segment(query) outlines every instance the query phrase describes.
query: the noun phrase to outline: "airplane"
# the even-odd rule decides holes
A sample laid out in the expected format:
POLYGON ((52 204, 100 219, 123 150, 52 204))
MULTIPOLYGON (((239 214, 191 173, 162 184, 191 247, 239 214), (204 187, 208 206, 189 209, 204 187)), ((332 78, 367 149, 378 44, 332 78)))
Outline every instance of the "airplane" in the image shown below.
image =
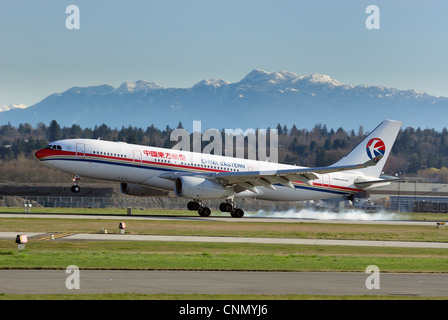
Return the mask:
POLYGON ((190 199, 186 207, 204 217, 211 215, 211 209, 204 204, 203 200, 223 199, 218 208, 223 212, 229 212, 232 217, 239 218, 243 217, 244 211, 236 205, 235 198, 249 197, 274 201, 288 201, 315 200, 343 196, 352 196, 356 193, 373 188, 387 185, 397 178, 381 176, 382 170, 390 153, 401 126, 401 122, 392 120, 383 120, 367 137, 345 156, 335 163, 326 167, 306 167, 193 152, 92 139, 65 139, 52 142, 46 147, 35 152, 35 157, 50 167, 72 174, 73 185, 71 190, 76 193, 80 191, 79 178, 84 177, 119 182, 121 193, 134 196, 150 196, 150 187, 172 191, 176 196, 190 199))

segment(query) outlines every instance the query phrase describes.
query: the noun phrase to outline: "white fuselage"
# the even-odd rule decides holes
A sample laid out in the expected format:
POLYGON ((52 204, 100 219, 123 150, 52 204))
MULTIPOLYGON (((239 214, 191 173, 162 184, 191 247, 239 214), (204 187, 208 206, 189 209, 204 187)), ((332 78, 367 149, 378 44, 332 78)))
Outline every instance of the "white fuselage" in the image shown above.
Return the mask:
MULTIPOLYGON (((50 143, 55 148, 45 148, 36 152, 36 157, 51 167, 84 177, 127 183, 138 184, 168 190, 174 190, 174 181, 159 177, 160 174, 168 172, 192 172, 200 174, 214 172, 236 172, 259 171, 301 168, 296 166, 260 161, 167 149, 116 142, 88 139, 70 139, 57 141, 50 143)), ((313 180, 311 185, 298 181, 292 181, 294 188, 276 185, 274 190, 265 187, 257 186, 258 193, 247 191, 234 195, 238 197, 255 197, 260 199, 288 201, 321 199, 356 193, 363 190, 355 186, 354 181, 364 174, 353 170, 326 174, 316 174, 318 179, 313 180)))

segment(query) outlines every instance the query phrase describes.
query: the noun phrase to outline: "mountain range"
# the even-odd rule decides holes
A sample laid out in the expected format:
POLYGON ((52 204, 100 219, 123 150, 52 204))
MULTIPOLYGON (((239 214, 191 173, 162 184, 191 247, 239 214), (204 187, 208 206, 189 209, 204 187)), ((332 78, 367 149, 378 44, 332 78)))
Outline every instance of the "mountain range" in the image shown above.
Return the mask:
POLYGON ((434 128, 439 131, 446 126, 446 117, 448 113, 448 97, 432 96, 417 90, 401 90, 379 86, 363 85, 346 85, 326 75, 312 74, 301 76, 289 71, 269 72, 259 69, 255 69, 246 75, 241 81, 233 83, 217 78, 203 80, 190 88, 165 88, 156 83, 143 80, 132 82, 125 82, 116 88, 107 84, 87 87, 73 87, 61 93, 55 93, 27 108, 3 108, 8 110, 0 112, 0 124, 10 123, 16 126, 21 123, 29 123, 34 126, 41 122, 47 125, 54 119, 62 126, 77 124, 84 128, 104 124, 112 127, 133 126, 145 128, 152 125, 162 129, 168 125, 175 128, 181 122, 186 129, 191 130, 193 120, 201 120, 202 129, 211 128, 247 129, 252 128, 275 128, 278 124, 290 126, 294 124, 299 128, 311 128, 318 124, 324 124, 329 128, 358 129, 361 125, 367 130, 371 130, 384 119, 403 120, 403 127, 426 128, 434 128))

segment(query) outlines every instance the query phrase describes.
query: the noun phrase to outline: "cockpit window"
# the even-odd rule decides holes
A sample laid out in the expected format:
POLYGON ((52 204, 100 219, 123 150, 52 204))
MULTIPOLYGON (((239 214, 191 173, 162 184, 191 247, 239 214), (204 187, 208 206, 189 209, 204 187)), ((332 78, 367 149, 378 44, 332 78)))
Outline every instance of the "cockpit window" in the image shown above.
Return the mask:
POLYGON ((59 145, 49 145, 45 148, 47 149, 60 150, 62 150, 62 147, 59 145))

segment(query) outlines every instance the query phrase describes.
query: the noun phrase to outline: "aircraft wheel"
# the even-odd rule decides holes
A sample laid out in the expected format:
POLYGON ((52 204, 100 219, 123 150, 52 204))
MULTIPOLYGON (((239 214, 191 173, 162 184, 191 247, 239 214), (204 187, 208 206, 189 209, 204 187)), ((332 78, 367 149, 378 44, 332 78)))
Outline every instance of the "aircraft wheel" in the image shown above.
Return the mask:
POLYGON ((210 216, 211 212, 211 209, 208 207, 203 207, 199 209, 198 212, 201 217, 206 217, 210 216))
POLYGON ((234 208, 234 206, 230 203, 225 203, 225 206, 226 212, 231 212, 234 208))
POLYGON ((199 203, 195 201, 189 201, 187 205, 188 210, 194 211, 198 211, 200 208, 201 207, 199 203))
POLYGON ((193 202, 193 206, 192 206, 195 211, 200 209, 201 207, 201 206, 198 202, 194 201, 193 202))
POLYGON ((235 214, 237 218, 242 218, 244 215, 244 211, 242 209, 238 208, 237 208, 233 211, 235 211, 235 214))
POLYGON ((235 209, 231 211, 231 216, 235 218, 242 218, 244 215, 244 211, 242 209, 238 208, 235 209))
POLYGON ((78 185, 74 185, 71 187, 71 191, 74 193, 79 193, 80 191, 80 187, 78 185))
POLYGON ((232 211, 234 208, 233 204, 228 202, 224 202, 219 205, 219 208, 221 212, 232 212, 232 211))

